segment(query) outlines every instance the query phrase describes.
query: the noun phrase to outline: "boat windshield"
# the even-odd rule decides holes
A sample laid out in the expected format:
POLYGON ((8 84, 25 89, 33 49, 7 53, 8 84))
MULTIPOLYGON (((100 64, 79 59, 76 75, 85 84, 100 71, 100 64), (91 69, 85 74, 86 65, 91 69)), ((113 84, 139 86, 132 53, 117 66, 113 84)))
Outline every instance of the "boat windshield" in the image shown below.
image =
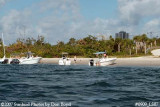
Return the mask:
POLYGON ((62 58, 65 59, 68 57, 68 53, 66 52, 62 52, 62 58))
POLYGON ((33 54, 35 53, 29 52, 27 52, 23 54, 26 54, 27 59, 28 58, 33 57, 33 54))
POLYGON ((106 52, 95 52, 97 53, 93 53, 100 59, 102 58, 106 58, 107 56, 106 52), (101 55, 101 58, 100 57, 101 55))
POLYGON ((93 54, 99 55, 102 54, 106 54, 106 52, 97 52, 93 54))

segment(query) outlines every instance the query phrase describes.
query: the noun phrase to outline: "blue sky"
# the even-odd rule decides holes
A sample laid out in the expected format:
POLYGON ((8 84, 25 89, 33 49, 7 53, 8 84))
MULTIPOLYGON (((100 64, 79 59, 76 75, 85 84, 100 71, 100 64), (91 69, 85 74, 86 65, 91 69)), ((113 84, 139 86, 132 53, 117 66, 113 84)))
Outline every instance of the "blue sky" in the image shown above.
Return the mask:
MULTIPOLYGON (((84 17, 84 18, 89 19, 87 20, 98 18, 96 17, 105 18, 112 18, 116 17, 117 5, 117 0, 101 0, 97 2, 97 0, 79 0, 80 11, 81 13, 84 17)), ((24 0, 26 1, 22 0, 13 0, 9 2, 2 8, 1 7, 1 11, 0 15, 2 16, 8 13, 10 10, 15 9, 20 11, 33 5, 34 4, 39 2, 43 0, 24 0)))
POLYGON ((124 30, 128 32, 132 35, 135 35, 145 33, 152 31, 155 32, 159 32, 160 26, 160 0, 0 0, 0 32, 4 32, 5 38, 8 43, 12 43, 16 41, 17 38, 37 37, 37 35, 41 35, 45 36, 47 42, 54 44, 58 41, 65 41, 65 42, 69 40, 69 38, 73 37, 77 39, 85 37, 90 34, 94 36, 104 35, 107 39, 111 34, 114 38, 116 32, 119 32, 120 30, 124 30))
POLYGON ((98 0, 100 1, 94 0, 79 0, 80 4, 81 13, 82 13, 85 18, 89 20, 92 19, 92 20, 98 17, 103 18, 114 18, 116 17, 117 5, 117 0, 98 0))
POLYGON ((1 8, 1 10, 0 8, 1 12, 0 14, 3 15, 8 14, 6 13, 13 9, 19 10, 23 10, 25 8, 29 7, 36 2, 39 2, 41 0, 25 0, 25 3, 24 0, 11 0, 5 4, 6 5, 1 8))

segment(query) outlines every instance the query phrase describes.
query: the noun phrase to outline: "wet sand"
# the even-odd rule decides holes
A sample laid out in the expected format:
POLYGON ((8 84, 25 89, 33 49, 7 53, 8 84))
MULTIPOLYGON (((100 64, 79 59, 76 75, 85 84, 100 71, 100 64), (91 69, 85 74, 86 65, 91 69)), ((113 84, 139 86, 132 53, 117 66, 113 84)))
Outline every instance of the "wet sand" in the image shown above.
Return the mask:
MULTIPOLYGON (((109 66, 160 66, 160 58, 156 57, 158 58, 152 57, 138 57, 134 58, 117 58, 117 61, 116 59, 115 64, 109 66)), ((77 58, 76 64, 74 61, 74 58, 70 58, 71 60, 71 62, 74 66, 75 64, 78 65, 88 65, 89 61, 91 58, 77 58)), ((58 60, 61 58, 43 58, 41 61, 41 63, 50 64, 58 64, 58 60)), ((94 58, 92 59, 96 59, 98 58, 94 58)))

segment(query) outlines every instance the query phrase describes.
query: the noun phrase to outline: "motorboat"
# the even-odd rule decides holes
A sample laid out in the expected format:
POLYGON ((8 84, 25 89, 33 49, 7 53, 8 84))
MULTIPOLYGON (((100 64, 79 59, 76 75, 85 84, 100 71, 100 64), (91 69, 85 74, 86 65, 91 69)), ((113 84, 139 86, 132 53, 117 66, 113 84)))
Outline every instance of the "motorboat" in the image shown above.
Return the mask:
POLYGON ((68 57, 68 53, 66 52, 62 52, 62 57, 59 61, 58 64, 61 65, 71 65, 71 61, 68 57))
POLYGON ((3 52, 4 55, 3 58, 0 59, 0 63, 3 64, 35 64, 39 63, 42 58, 40 57, 35 57, 34 58, 33 53, 29 52, 25 53, 27 56, 22 58, 18 57, 20 58, 6 58, 5 53, 5 48, 3 34, 2 32, 2 38, 3 52))
POLYGON ((27 52, 24 54, 28 55, 26 57, 18 59, 19 60, 19 64, 35 64, 39 63, 42 58, 40 57, 34 57, 33 54, 35 53, 27 52))
POLYGON ((93 54, 96 54, 97 56, 101 55, 105 55, 103 57, 98 59, 98 60, 91 59, 89 62, 89 66, 106 66, 114 64, 114 62, 115 62, 117 58, 109 58, 106 56, 106 52, 97 52, 93 54))
POLYGON ((39 63, 42 58, 40 57, 34 57, 33 54, 35 53, 28 52, 24 53, 28 56, 24 57, 21 57, 23 58, 17 57, 19 55, 16 55, 16 57, 9 58, 7 63, 7 60, 6 63, 11 64, 35 64, 39 63))

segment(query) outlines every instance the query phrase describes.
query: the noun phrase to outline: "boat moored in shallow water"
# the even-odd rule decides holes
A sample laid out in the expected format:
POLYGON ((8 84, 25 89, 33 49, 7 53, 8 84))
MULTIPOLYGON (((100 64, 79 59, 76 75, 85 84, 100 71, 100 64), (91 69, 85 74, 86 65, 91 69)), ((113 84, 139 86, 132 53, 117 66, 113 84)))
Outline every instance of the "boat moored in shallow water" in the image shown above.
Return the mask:
POLYGON ((106 52, 97 52, 93 54, 96 54, 97 56, 100 55, 105 55, 103 57, 98 59, 98 60, 91 59, 89 62, 89 66, 106 66, 114 64, 114 62, 115 62, 117 58, 109 58, 106 56, 106 52))
POLYGON ((42 58, 40 57, 35 57, 34 58, 33 53, 29 52, 24 53, 26 54, 26 57, 24 57, 20 58, 18 54, 14 55, 15 56, 7 59, 6 59, 1 63, 6 64, 35 64, 39 63, 42 58))
POLYGON ((26 56, 28 57, 22 58, 19 59, 20 63, 18 64, 35 64, 39 63, 42 58, 40 57, 34 57, 33 54, 34 53, 28 52, 24 54, 28 55, 26 56))
POLYGON ((66 52, 62 52, 62 57, 59 61, 58 64, 61 65, 71 65, 71 61, 68 57, 68 53, 66 52))

